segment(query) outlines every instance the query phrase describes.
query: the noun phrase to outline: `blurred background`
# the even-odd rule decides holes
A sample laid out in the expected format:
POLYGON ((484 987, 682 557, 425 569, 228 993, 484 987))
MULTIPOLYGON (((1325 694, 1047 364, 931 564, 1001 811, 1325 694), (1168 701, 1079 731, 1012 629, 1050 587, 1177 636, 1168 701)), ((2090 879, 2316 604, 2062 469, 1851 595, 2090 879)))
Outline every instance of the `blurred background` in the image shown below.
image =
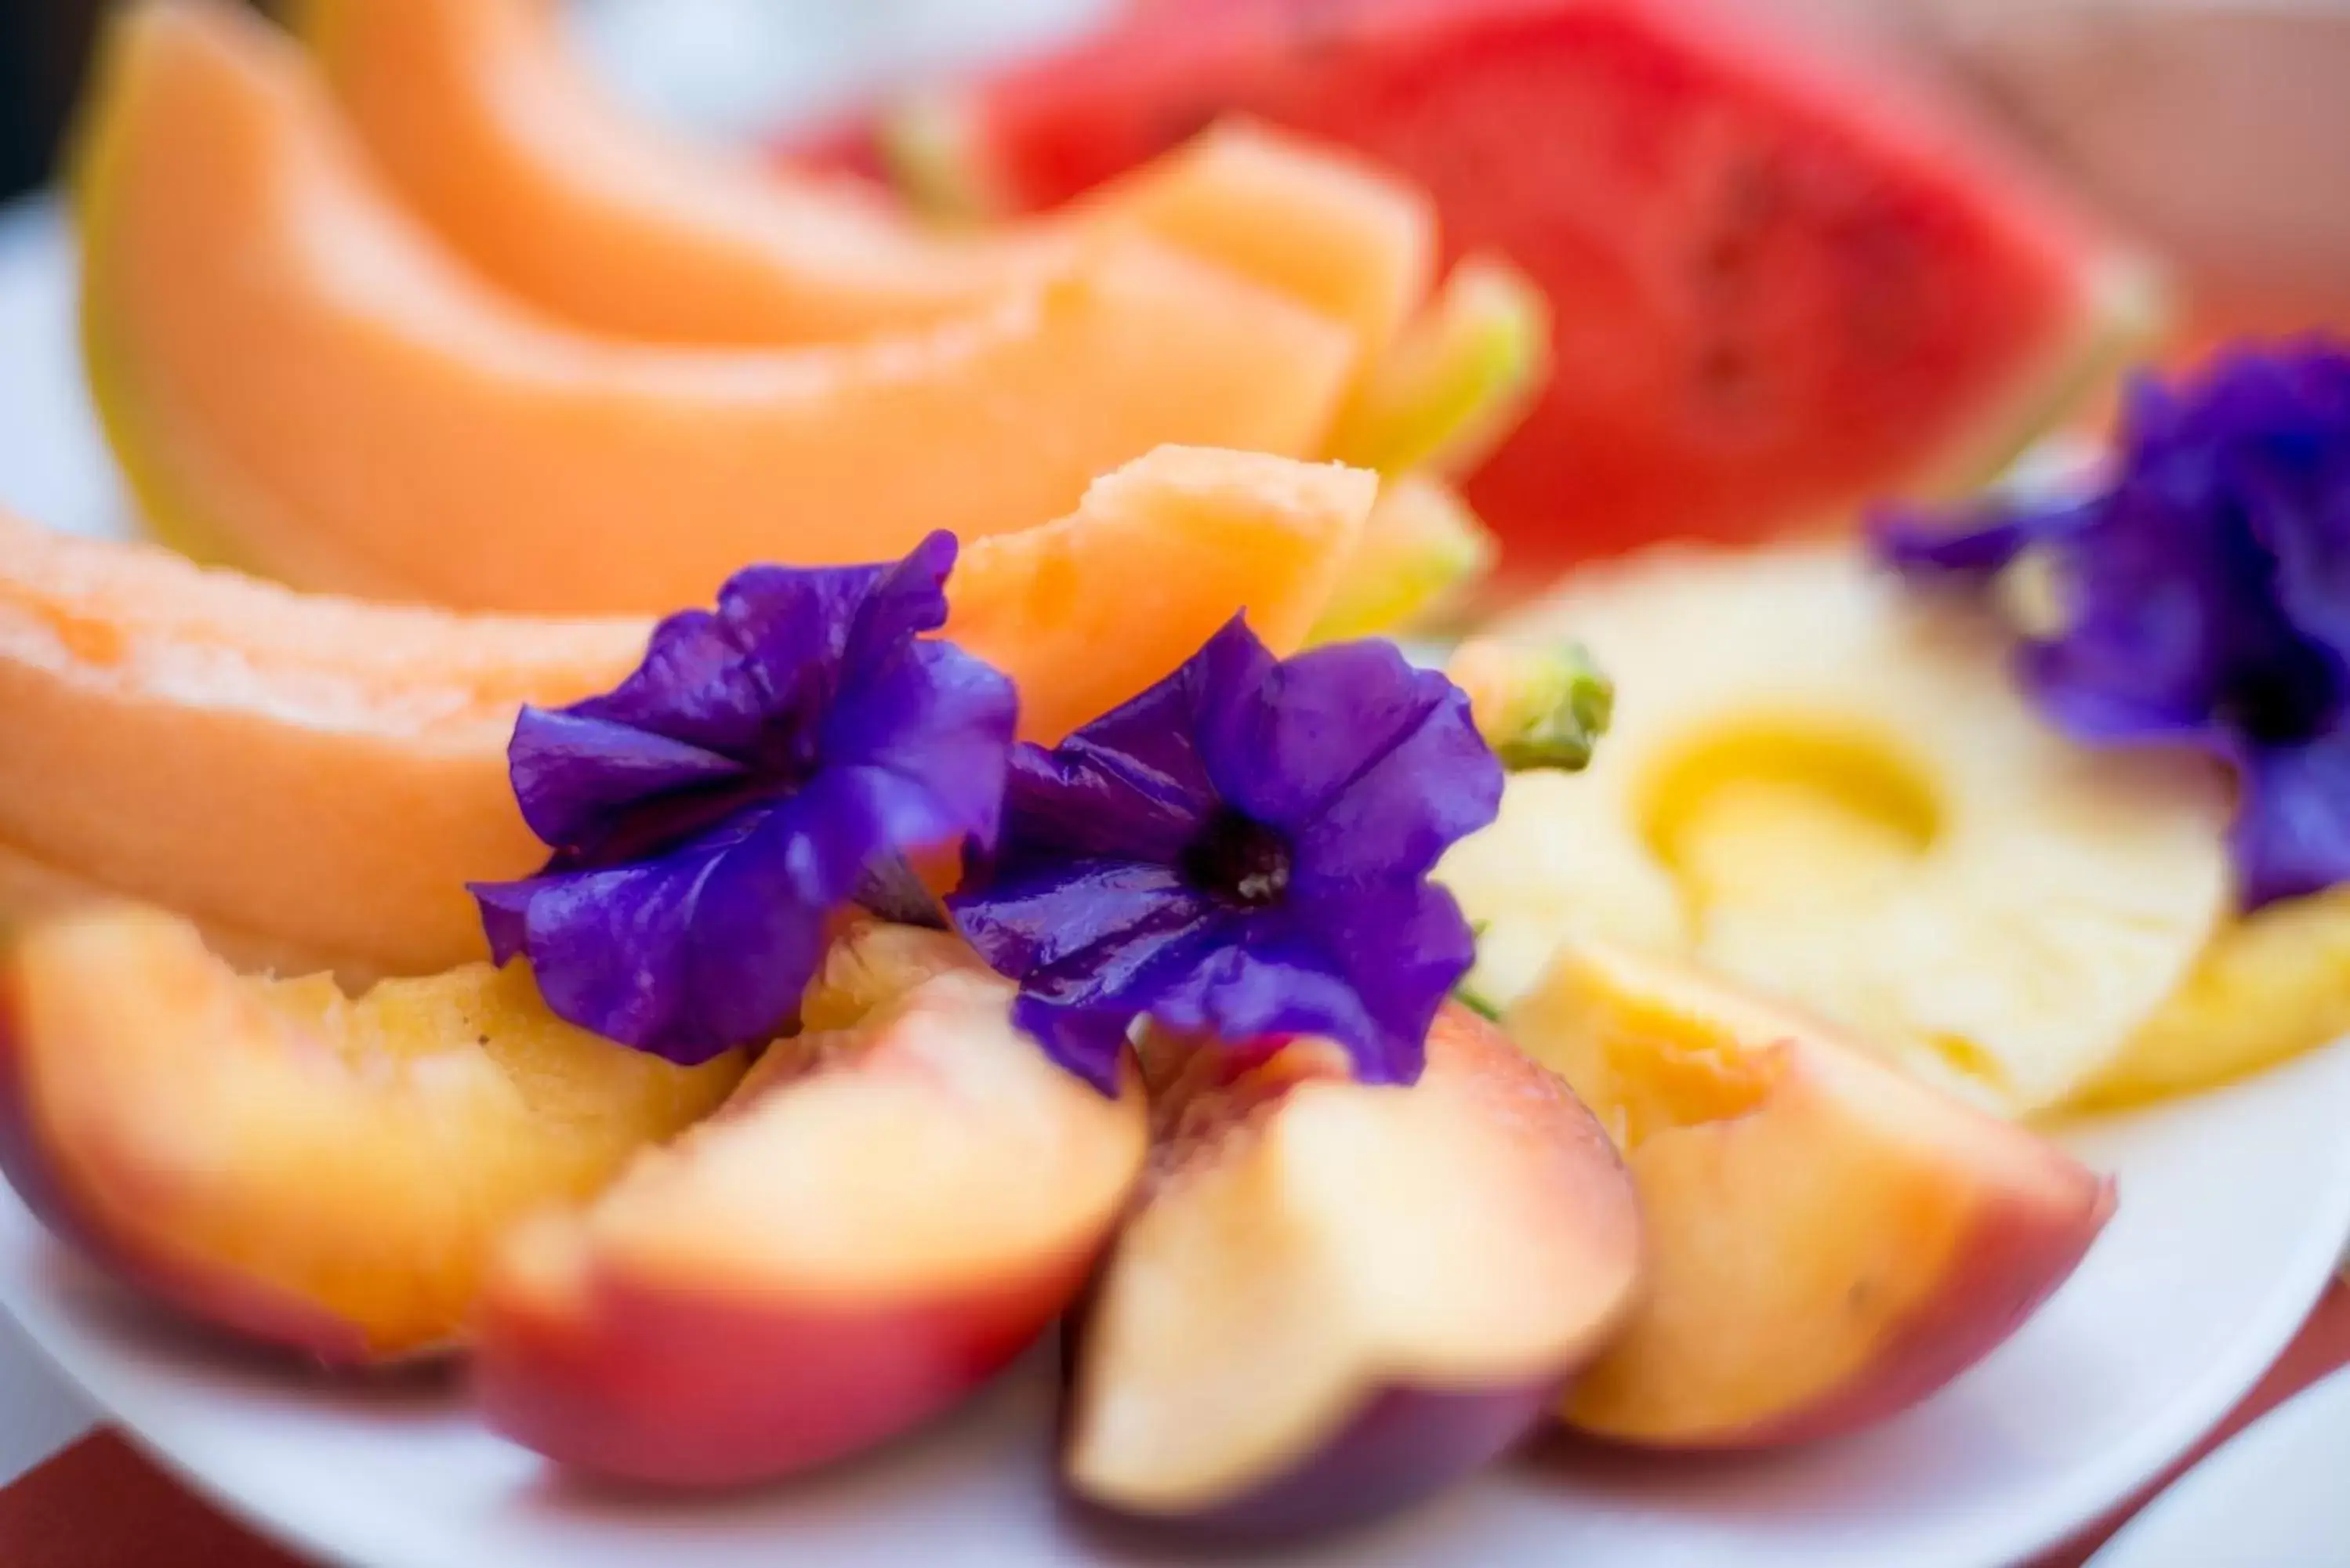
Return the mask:
MULTIPOLYGON (((2350 317, 2350 0, 1741 0, 1743 5, 1789 12, 1796 23, 1886 39, 1947 76, 2102 203, 2181 263, 2211 309, 2282 324, 2350 317)), ((1032 51, 1076 36, 1108 15, 1114 0, 574 0, 573 19, 593 55, 623 92, 678 122, 713 135, 767 138, 832 117, 885 88, 1032 51)), ((103 0, 0 0, 0 198, 38 186, 50 171, 103 0)))
MULTIPOLYGON (((1108 0, 576 0, 568 6, 583 41, 625 93, 695 129, 720 135, 755 135, 842 111, 885 85, 1004 58, 1076 36, 1108 14, 1108 0)), ((51 169, 106 0, 0 0, 0 199, 41 183, 51 169)))

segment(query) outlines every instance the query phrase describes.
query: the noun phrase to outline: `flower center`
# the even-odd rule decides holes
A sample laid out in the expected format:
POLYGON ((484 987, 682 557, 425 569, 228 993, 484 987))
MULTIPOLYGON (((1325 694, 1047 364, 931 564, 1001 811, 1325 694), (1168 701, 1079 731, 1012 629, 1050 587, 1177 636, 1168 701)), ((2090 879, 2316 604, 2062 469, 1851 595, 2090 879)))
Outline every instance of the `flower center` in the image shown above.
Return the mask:
POLYGON ((1278 903, 1288 889, 1292 870, 1292 850, 1286 839, 1275 830, 1230 808, 1220 810, 1199 837, 1184 851, 1182 868, 1188 879, 1216 898, 1245 908, 1261 909, 1278 903))
POLYGON ((2330 725, 2338 703, 2330 673, 2314 659, 2262 664, 2237 677, 2223 699, 2223 717, 2249 739, 2261 744, 2283 745, 2305 742, 2330 725))

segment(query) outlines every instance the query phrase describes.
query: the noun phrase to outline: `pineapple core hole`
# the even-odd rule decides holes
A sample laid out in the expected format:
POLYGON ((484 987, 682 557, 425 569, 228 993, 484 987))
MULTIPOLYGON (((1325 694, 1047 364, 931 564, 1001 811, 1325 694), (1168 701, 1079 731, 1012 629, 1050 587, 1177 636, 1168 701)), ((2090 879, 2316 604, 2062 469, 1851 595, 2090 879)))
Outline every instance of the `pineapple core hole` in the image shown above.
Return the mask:
POLYGON ((1843 901, 1862 890, 1861 884, 1898 876, 1930 847, 1939 828, 1940 809, 1929 784, 1895 744, 1865 731, 1845 732, 1811 724, 1766 722, 1713 732, 1680 749, 1649 779, 1641 825, 1652 851, 1670 868, 1697 910, 1729 901, 1746 905, 1843 901))

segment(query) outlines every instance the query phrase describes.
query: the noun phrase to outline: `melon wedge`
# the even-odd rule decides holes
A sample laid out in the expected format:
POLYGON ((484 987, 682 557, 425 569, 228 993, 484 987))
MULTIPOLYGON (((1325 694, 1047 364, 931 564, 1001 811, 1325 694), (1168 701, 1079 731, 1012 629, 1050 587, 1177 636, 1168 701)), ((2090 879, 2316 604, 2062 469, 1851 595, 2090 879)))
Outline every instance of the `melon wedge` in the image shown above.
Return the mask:
MULTIPOLYGON (((433 971, 482 955, 484 940, 464 882, 526 875, 545 854, 524 826, 508 788, 504 748, 520 703, 558 704, 611 686, 642 656, 649 622, 478 617, 306 596, 142 546, 67 538, 0 518, 0 919, 102 893, 133 896, 195 917, 218 948, 243 961, 293 971, 330 966, 351 977, 433 971)), ((1353 552, 1377 485, 1369 473, 1259 455, 1168 449, 1103 479, 1066 519, 969 545, 951 582, 949 637, 1010 673, 1021 690, 1024 733, 1047 742, 1160 678, 1240 609, 1277 649, 1298 646, 1353 552)))
POLYGON ((624 112, 570 57, 551 0, 303 0, 290 16, 353 128, 404 199, 484 276, 555 314, 619 337, 710 345, 829 340, 954 315, 1064 266, 1076 236, 1045 229, 982 239, 926 230, 863 182, 813 174, 780 182, 713 149, 685 145, 624 112))
POLYGON ((653 611, 704 601, 729 573, 754 559, 819 564, 889 557, 939 527, 972 541, 1069 510, 1094 476, 1170 441, 1291 455, 1319 452, 1347 389, 1356 349, 1347 328, 1203 260, 1133 235, 1089 243, 1074 268, 972 314, 904 334, 823 347, 716 352, 620 344, 557 328, 482 286, 404 215, 350 140, 298 53, 265 26, 209 0, 145 0, 117 21, 79 150, 74 189, 82 228, 84 342, 95 399, 142 505, 167 533, 300 587, 476 608, 556 613, 653 611))
POLYGON ((1434 211, 1424 193, 1351 152, 1250 122, 1234 120, 1213 127, 1068 210, 1072 220, 1107 233, 1129 230, 1154 236, 1251 279, 1355 330, 1362 372, 1374 373, 1430 292, 1434 277, 1437 230, 1434 211))
POLYGON ((1082 229, 1136 229, 1220 263, 1357 327, 1366 357, 1382 348, 1428 288, 1434 247, 1433 214, 1420 193, 1346 155, 1270 131, 1233 129, 1168 153, 1085 209, 1080 221, 1036 220, 979 235, 922 227, 860 182, 762 169, 713 148, 685 146, 612 101, 567 48, 552 0, 303 0, 294 22, 350 125, 403 198, 481 274, 555 315, 621 337, 718 346, 820 341, 932 320, 974 307, 1067 265, 1082 229))

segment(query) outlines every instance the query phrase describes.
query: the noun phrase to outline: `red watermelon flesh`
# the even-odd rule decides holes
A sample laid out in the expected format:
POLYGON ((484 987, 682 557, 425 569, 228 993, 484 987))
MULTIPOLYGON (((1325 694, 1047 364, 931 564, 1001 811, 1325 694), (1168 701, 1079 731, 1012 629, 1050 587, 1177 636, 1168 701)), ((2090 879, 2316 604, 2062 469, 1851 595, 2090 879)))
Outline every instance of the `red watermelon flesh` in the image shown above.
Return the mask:
POLYGON ((1107 34, 962 91, 954 102, 972 168, 1024 211, 1052 207, 1236 111, 1349 145, 1419 181, 1437 196, 1451 252, 1500 251, 1542 283, 1554 302, 1556 377, 1523 427, 1469 483, 1470 499, 1505 542, 1505 565, 1520 586, 1578 559, 1676 535, 1733 543, 1850 520, 1871 497, 1945 489, 1978 478, 2062 410, 2152 325, 2154 294, 2146 269, 1898 74, 1865 75, 1729 14, 1670 0, 1146 0, 1107 34))

